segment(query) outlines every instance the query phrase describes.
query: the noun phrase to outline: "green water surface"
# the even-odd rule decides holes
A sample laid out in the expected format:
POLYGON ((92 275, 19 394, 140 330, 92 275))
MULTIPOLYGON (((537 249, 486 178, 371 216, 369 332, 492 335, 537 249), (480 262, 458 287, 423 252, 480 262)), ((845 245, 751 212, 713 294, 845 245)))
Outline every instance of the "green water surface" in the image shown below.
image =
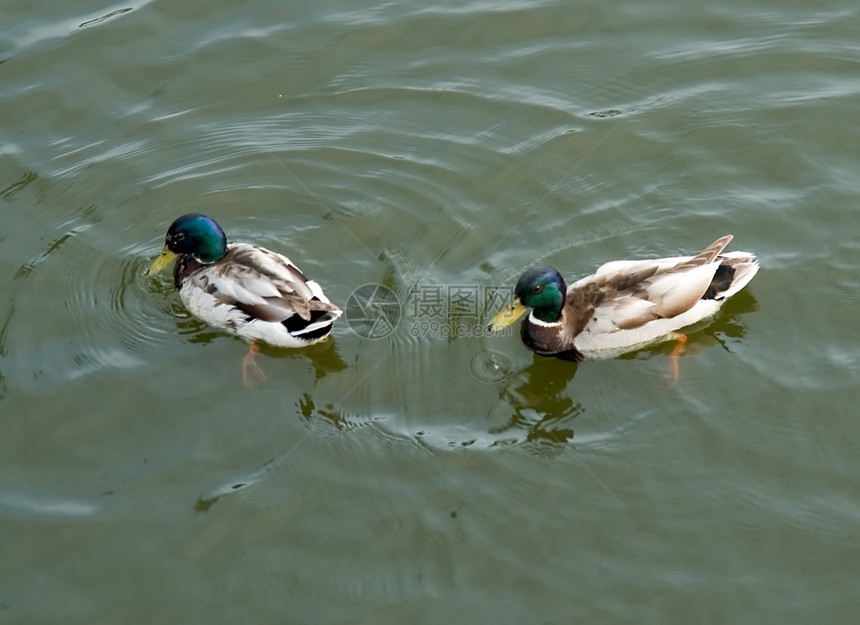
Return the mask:
POLYGON ((0 22, 0 592, 1 623, 306 623, 311 624, 854 623, 860 613, 860 461, 858 291, 860 287, 860 6, 855 2, 568 2, 551 0, 247 2, 153 1, 40 3, 6 0, 0 22), (549 263, 573 279, 612 259, 694 253, 727 232, 736 235, 730 249, 757 252, 763 269, 714 320, 690 331, 676 387, 664 384, 672 345, 660 345, 619 359, 579 365, 533 356, 514 333, 489 336, 482 327, 525 266, 549 263), (361 285, 382 285, 392 293, 400 318, 372 336, 341 318, 329 342, 302 351, 264 349, 259 360, 268 380, 254 390, 244 389, 239 370, 248 346, 189 317, 166 275, 143 276, 174 217, 190 211, 209 213, 233 240, 253 242, 288 255, 342 307, 361 285))

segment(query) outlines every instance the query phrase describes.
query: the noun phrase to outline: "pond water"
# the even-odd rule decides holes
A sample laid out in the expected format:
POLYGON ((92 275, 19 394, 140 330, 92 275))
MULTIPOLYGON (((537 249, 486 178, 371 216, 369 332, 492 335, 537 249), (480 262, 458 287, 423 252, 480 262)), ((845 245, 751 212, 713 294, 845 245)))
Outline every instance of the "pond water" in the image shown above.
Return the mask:
POLYGON ((0 546, 0 621, 7 623, 179 622, 416 623, 849 623, 860 613, 860 421, 858 417, 860 218, 860 9, 855 2, 602 2, 544 0, 355 2, 104 2, 28 3, 12 0, 4 5, 0 37, 0 546), (580 365, 531 355, 514 332, 491 336, 482 329, 526 266, 549 263, 573 279, 612 259, 692 254, 728 232, 736 236, 729 249, 757 252, 763 269, 714 319, 691 330, 675 387, 664 384, 673 344, 663 344, 617 359, 580 365), (172 219, 193 210, 216 218, 232 240, 252 242, 288 255, 348 312, 325 344, 294 351, 264 348, 259 360, 268 380, 245 389, 239 371, 246 344, 189 317, 167 275, 144 277, 172 219))

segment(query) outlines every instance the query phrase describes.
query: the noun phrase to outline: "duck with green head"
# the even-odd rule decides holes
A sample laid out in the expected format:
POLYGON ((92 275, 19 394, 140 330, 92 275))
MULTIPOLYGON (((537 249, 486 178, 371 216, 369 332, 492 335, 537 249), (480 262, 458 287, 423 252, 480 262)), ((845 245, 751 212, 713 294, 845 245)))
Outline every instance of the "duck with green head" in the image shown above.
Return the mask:
POLYGON ((212 218, 192 212, 177 218, 170 226, 166 235, 164 248, 148 270, 148 275, 154 276, 175 261, 174 280, 184 304, 192 314, 210 325, 253 342, 262 342, 276 347, 295 348, 313 344, 325 340, 330 333, 334 322, 343 312, 330 302, 316 282, 308 279, 287 257, 258 246, 245 243, 228 243, 223 230, 212 218))
POLYGON ((748 252, 722 252, 733 237, 726 234, 697 255, 644 260, 623 260, 606 263, 593 274, 579 280, 568 287, 557 270, 544 266, 530 268, 523 273, 516 285, 512 305, 491 319, 490 330, 497 331, 510 325, 531 308, 521 327, 522 340, 528 348, 539 354, 579 361, 612 357, 676 336, 677 331, 715 314, 726 300, 747 285, 760 268, 755 255, 748 252))

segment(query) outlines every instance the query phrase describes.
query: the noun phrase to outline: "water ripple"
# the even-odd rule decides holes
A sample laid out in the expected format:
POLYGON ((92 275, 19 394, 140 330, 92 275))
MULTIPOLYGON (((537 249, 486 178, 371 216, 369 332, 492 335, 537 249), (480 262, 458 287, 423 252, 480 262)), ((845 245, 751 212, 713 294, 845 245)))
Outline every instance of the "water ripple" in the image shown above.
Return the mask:
POLYGON ((5 515, 18 516, 28 518, 78 519, 94 518, 106 508, 105 499, 97 500, 90 498, 72 498, 64 496, 52 496, 34 493, 32 489, 26 494, 19 494, 7 492, 0 494, 0 509, 6 509, 5 515))
MULTIPOLYGON (((19 378, 28 368, 54 378, 63 383, 101 371, 142 367, 161 342, 171 340, 172 335, 164 326, 165 313, 171 313, 171 300, 154 298, 150 285, 142 276, 147 260, 155 251, 151 244, 135 244, 105 253, 92 253, 100 247, 95 241, 93 224, 71 221, 64 225, 65 233, 49 243, 36 257, 22 265, 16 274, 13 300, 14 312, 7 321, 3 342, 10 357, 19 362, 21 367, 9 367, 19 378), (41 318, 40 304, 46 297, 55 303, 51 323, 42 327, 39 339, 25 350, 19 347, 23 340, 25 345, 39 329, 26 321, 31 317, 41 318)), ((105 229, 98 227, 102 236, 105 229)))

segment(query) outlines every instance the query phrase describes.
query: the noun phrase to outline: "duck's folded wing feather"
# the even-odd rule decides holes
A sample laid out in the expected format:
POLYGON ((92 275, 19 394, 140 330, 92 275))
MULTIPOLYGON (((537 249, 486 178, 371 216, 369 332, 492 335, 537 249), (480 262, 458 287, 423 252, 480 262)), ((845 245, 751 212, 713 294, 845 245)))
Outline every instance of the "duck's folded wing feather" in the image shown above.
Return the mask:
POLYGON ((610 331, 632 329, 637 328, 660 317, 655 311, 654 303, 642 298, 633 296, 622 296, 606 301, 595 309, 594 316, 597 323, 595 330, 606 332, 610 331))
POLYGON ((653 304, 653 312, 664 319, 676 316, 690 309, 702 298, 711 282, 718 266, 719 262, 704 265, 687 267, 678 271, 666 272, 645 280, 635 287, 635 295, 653 304))
POLYGON ((317 286, 316 292, 308 284, 303 274, 287 258, 264 249, 245 244, 232 244, 223 262, 219 262, 205 271, 207 284, 204 288, 222 302, 236 307, 254 317, 265 321, 282 322, 297 313, 304 320, 310 320, 312 310, 337 310, 336 306, 330 303, 317 286))
POLYGON ((675 317, 689 310, 701 299, 708 287, 719 264, 715 262, 705 265, 684 265, 689 257, 679 259, 684 268, 680 270, 670 269, 662 265, 634 263, 615 266, 622 271, 613 273, 604 272, 602 278, 574 284, 569 291, 567 300, 575 332, 581 331, 589 322, 594 323, 592 331, 603 332, 635 329, 657 319, 675 317))

